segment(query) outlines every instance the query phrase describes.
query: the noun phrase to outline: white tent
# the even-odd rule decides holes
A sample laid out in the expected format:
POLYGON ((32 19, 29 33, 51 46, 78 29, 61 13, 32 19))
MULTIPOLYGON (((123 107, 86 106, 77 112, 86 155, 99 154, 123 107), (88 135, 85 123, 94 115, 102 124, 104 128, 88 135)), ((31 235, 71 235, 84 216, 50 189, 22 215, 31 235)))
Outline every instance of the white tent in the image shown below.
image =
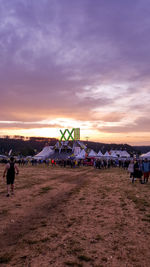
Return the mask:
POLYGON ((122 151, 120 150, 114 150, 115 154, 120 157, 121 157, 121 155, 122 151))
POLYGON ((97 155, 97 157, 103 157, 103 155, 101 151, 99 151, 97 155))
POLYGON ((88 155, 88 157, 96 157, 97 155, 97 153, 93 150, 92 149, 88 155))
POLYGON ((74 155, 76 156, 80 154, 81 152, 81 148, 76 146, 75 148, 74 146, 74 155))
POLYGON ((121 151, 120 156, 120 157, 129 158, 130 156, 130 154, 126 151, 121 151))
POLYGON ((77 141, 77 142, 82 149, 86 149, 87 148, 85 144, 84 146, 84 143, 78 140, 77 141))
POLYGON ((55 143, 55 148, 58 149, 59 149, 60 145, 59 141, 57 141, 56 145, 55 143))
POLYGON ((4 155, 0 155, 0 159, 8 159, 8 157, 4 155))
POLYGON ((141 155, 140 157, 144 159, 146 159, 144 158, 150 159, 150 152, 148 152, 146 153, 141 155))
POLYGON ((55 152, 51 149, 53 148, 49 146, 45 146, 42 151, 33 157, 34 159, 39 160, 44 160, 48 158, 50 158, 48 157, 54 153, 55 152))
POLYGON ((104 157, 110 157, 110 155, 107 150, 104 155, 104 157))
POLYGON ((76 156, 76 159, 85 159, 86 153, 84 149, 76 156))
POLYGON ((118 158, 118 157, 115 152, 116 151, 112 151, 111 153, 111 157, 114 158, 118 158))
POLYGON ((111 150, 111 157, 113 155, 114 156, 115 155, 119 157, 120 158, 129 158, 130 156, 130 155, 125 149, 124 151, 120 150, 111 150))

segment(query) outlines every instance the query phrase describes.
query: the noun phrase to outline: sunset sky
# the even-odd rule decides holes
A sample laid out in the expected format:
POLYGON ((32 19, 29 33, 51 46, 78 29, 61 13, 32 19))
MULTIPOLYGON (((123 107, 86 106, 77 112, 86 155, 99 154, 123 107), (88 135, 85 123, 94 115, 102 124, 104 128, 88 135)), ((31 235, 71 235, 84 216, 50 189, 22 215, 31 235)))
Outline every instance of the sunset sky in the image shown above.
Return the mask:
POLYGON ((124 143, 142 145, 150 145, 150 0, 128 0, 124 1, 118 0, 0 0, 0 135, 16 135, 33 136, 60 137, 59 129, 76 127, 80 127, 82 141, 87 137, 91 141, 96 141, 108 143, 124 143))

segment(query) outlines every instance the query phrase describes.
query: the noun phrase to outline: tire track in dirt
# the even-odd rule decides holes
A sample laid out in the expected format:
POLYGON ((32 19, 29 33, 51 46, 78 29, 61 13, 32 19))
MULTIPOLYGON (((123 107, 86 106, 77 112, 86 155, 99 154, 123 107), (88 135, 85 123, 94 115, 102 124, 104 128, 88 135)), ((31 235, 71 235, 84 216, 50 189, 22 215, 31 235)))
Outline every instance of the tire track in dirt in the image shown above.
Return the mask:
MULTIPOLYGON (((32 207, 26 211, 25 212, 24 216, 20 217, 18 217, 16 221, 12 223, 5 228, 3 232, 0 236, 0 247, 3 248, 3 252, 1 252, 1 256, 6 253, 13 254, 13 252, 17 246, 17 243, 21 240, 19 239, 23 240, 27 233, 28 235, 31 230, 31 225, 40 225, 41 219, 48 216, 48 214, 50 214, 52 218, 53 214, 54 214, 58 212, 58 208, 60 208, 62 204, 63 205, 68 202, 68 200, 81 190, 82 188, 83 187, 87 185, 87 183, 90 183, 90 180, 87 181, 87 176, 85 175, 85 176, 81 178, 81 174, 76 174, 70 179, 67 177, 61 179, 62 185, 59 184, 59 189, 58 193, 55 193, 55 195, 51 196, 51 192, 46 193, 44 196, 34 203, 34 206, 30 206, 32 207), (66 184, 65 189, 64 187, 64 183, 66 184)), ((83 174, 87 173, 87 171, 84 171, 83 174)), ((57 186, 57 182, 55 185, 57 186)))
MULTIPOLYGON (((3 246, 3 238, 5 238, 4 249, 3 253, 7 252, 11 255, 12 253, 12 258, 7 265, 2 265, 7 267, 18 266, 16 267, 30 266, 34 267, 45 266, 61 267, 68 266, 82 266, 86 267, 105 266, 111 267, 142 266, 149 267, 149 238, 147 234, 148 228, 148 221, 147 224, 147 229, 145 229, 145 224, 141 223, 141 215, 135 207, 135 200, 137 205, 142 205, 140 201, 143 195, 140 185, 130 185, 126 179, 126 173, 121 170, 96 170, 90 168, 77 170, 62 169, 63 176, 58 176, 56 180, 52 172, 52 181, 45 181, 41 186, 46 186, 56 184, 57 190, 52 190, 41 196, 33 197, 32 207, 26 210, 26 216, 20 217, 16 220, 16 228, 13 228, 14 233, 12 243, 8 243, 8 235, 6 230, 8 230, 10 235, 13 234, 11 224, 0 237, 0 245, 3 246), (141 194, 140 199, 135 194, 141 194), (23 235, 18 236, 23 230, 23 235), (135 218, 133 221, 132 216, 135 218), (127 196, 127 190, 129 191, 127 196)), ((149 206, 147 206, 147 213, 149 216, 149 206)), ((148 187, 145 187, 146 192, 148 193, 148 187)), ((57 170, 55 174, 60 174, 57 170)))

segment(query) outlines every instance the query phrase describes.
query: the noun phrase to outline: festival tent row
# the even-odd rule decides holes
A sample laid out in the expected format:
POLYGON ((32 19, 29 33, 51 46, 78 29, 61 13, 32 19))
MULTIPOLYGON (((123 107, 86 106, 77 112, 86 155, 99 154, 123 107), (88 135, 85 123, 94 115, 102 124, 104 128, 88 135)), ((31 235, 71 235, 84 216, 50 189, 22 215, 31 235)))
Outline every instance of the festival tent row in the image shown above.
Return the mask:
POLYGON ((91 150, 88 155, 88 157, 96 157, 97 155, 97 153, 93 150, 91 150))
POLYGON ((130 156, 127 151, 123 151, 111 150, 110 152, 106 151, 104 155, 100 150, 97 154, 92 148, 88 153, 88 150, 86 146, 80 141, 72 142, 72 143, 68 141, 63 141, 59 142, 59 141, 53 146, 45 146, 42 151, 33 157, 34 159, 39 160, 44 160, 50 158, 68 158, 72 157, 78 159, 93 158, 103 158, 108 159, 125 158, 129 158, 130 156))
POLYGON ((125 150, 121 151, 123 150, 112 150, 110 151, 111 155, 115 156, 113 155, 115 155, 120 158, 130 158, 130 154, 125 150))
POLYGON ((110 157, 110 154, 108 152, 107 150, 103 156, 107 158, 108 157, 110 157))
POLYGON ((114 158, 118 158, 117 154, 113 151, 111 153, 111 157, 114 158))
POLYGON ((99 158, 103 157, 103 155, 101 151, 99 151, 97 155, 98 159, 99 158))
POLYGON ((97 155, 97 158, 101 158, 110 159, 118 158, 118 157, 114 152, 110 153, 107 151, 103 154, 102 153, 100 150, 97 155))
POLYGON ((86 157, 82 154, 87 152, 82 152, 85 151, 86 151, 87 147, 80 141, 71 142, 67 141, 63 141, 59 142, 59 141, 53 146, 45 146, 42 151, 33 157, 33 159, 38 160, 44 160, 49 158, 54 159, 66 159, 71 157, 76 158, 76 156, 82 157, 80 158, 82 159, 86 157))
POLYGON ((115 153, 115 151, 108 152, 107 150, 103 155, 101 151, 100 150, 97 154, 94 150, 92 150, 87 154, 84 149, 77 155, 76 154, 76 159, 82 159, 86 157, 86 154, 88 158, 94 158, 101 159, 99 158, 109 159, 113 159, 122 158, 127 159, 125 158, 130 158, 130 156, 128 152, 124 151, 117 151, 117 153, 115 153))
POLYGON ((126 151, 117 151, 111 150, 110 152, 106 151, 104 155, 103 155, 101 151, 98 152, 97 157, 99 158, 104 157, 102 158, 107 158, 108 160, 108 158, 112 159, 123 158, 130 158, 130 154, 126 151))

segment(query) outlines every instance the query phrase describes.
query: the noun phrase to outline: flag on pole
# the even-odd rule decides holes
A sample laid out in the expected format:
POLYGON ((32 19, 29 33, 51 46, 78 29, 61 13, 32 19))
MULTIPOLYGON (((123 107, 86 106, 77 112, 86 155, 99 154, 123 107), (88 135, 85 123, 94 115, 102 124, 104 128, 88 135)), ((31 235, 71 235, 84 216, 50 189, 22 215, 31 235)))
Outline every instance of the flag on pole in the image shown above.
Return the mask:
POLYGON ((12 150, 11 148, 8 154, 10 156, 12 152, 12 150))

